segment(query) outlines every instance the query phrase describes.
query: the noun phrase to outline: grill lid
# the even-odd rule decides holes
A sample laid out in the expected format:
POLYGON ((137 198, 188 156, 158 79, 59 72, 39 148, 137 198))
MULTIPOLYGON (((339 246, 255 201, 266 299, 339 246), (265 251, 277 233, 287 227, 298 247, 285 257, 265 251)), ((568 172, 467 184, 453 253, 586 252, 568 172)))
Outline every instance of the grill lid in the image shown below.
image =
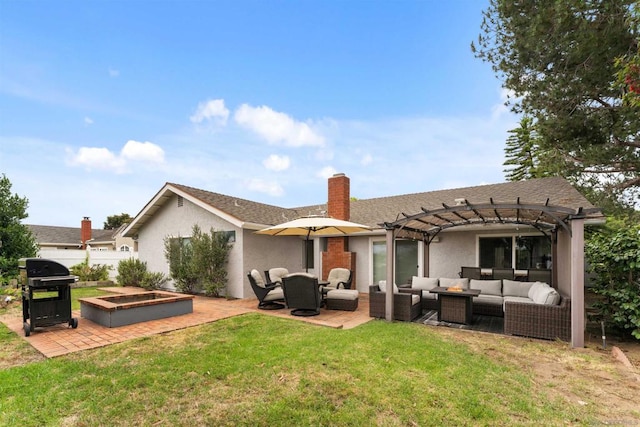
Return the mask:
POLYGON ((28 278, 58 276, 69 276, 70 274, 69 270, 63 265, 55 261, 41 258, 24 258, 19 260, 19 268, 25 271, 28 278))

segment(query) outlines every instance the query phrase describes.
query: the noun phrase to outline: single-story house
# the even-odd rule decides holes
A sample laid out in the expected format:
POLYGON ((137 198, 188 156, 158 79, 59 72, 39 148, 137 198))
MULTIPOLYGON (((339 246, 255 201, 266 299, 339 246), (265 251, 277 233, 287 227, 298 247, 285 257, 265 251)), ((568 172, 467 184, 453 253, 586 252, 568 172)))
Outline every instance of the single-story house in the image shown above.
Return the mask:
POLYGON ((125 224, 114 230, 93 229, 90 217, 84 217, 81 221, 80 227, 71 227, 40 225, 26 225, 33 234, 40 249, 51 250, 89 249, 96 251, 118 251, 131 252, 136 250, 134 239, 122 236, 122 232, 127 224, 125 224))
MULTIPOLYGON (((317 205, 294 208, 284 208, 255 202, 174 183, 166 183, 124 230, 123 235, 137 239, 140 260, 147 262, 149 270, 169 273, 164 254, 164 239, 168 237, 188 237, 195 223, 204 231, 211 229, 232 233, 234 244, 229 258, 227 296, 239 298, 254 297, 246 275, 251 269, 266 270, 273 267, 284 267, 291 271, 309 271, 324 279, 332 267, 345 267, 353 270, 353 288, 367 293, 370 285, 389 278, 390 271, 395 283, 407 283, 413 276, 458 277, 461 266, 504 267, 522 269, 553 266, 554 286, 566 294, 583 293, 584 279, 583 230, 584 224, 604 222, 604 215, 562 177, 555 177, 367 199, 352 200, 350 196, 350 179, 342 173, 328 179, 328 200, 317 205), (348 236, 316 237, 307 243, 304 237, 257 235, 255 231, 304 216, 325 215, 370 226, 373 230, 348 236), (389 246, 395 254, 391 269, 386 262, 389 246)), ((584 307, 583 299, 578 298, 575 319, 584 307)))

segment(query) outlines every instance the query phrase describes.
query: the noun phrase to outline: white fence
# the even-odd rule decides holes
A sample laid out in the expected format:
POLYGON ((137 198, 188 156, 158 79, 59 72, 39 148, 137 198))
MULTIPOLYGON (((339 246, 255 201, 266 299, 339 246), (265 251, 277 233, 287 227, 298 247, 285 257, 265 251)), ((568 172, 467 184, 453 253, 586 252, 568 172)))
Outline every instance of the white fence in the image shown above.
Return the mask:
POLYGON ((76 250, 72 249, 63 250, 51 249, 43 249, 38 252, 39 257, 56 261, 68 268, 81 263, 88 257, 88 264, 91 266, 99 264, 113 267, 109 271, 109 278, 114 281, 117 274, 118 263, 122 260, 131 258, 138 259, 138 252, 110 251, 76 250))

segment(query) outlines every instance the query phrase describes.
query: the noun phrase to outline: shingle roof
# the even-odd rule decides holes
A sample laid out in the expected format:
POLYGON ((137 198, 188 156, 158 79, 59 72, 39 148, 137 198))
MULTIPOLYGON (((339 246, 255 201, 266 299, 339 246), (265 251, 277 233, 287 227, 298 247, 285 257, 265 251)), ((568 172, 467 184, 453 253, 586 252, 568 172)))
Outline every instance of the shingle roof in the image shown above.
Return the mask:
MULTIPOLYGON (((455 205, 455 199, 464 198, 470 203, 488 203, 491 198, 494 202, 515 203, 519 198, 521 203, 544 204, 549 199, 549 205, 563 206, 574 209, 594 209, 593 205, 562 176, 529 180, 434 191, 368 199, 352 200, 351 205, 351 221, 376 228, 382 222, 394 221, 402 212, 409 215, 421 212, 423 207, 428 210, 442 208, 442 204, 455 205)), ((211 192, 183 185, 171 183, 171 185, 207 204, 245 222, 268 225, 274 225, 322 210, 326 210, 326 202, 321 204, 287 209, 211 192)))
MULTIPOLYGON (((29 228, 40 245, 44 244, 73 245, 79 245, 81 238, 81 228, 77 227, 67 227, 38 225, 26 225, 29 228)), ((113 240, 114 230, 110 230, 92 229, 92 239, 96 241, 109 241, 113 240)))
POLYGON ((430 210, 442 208, 444 203, 448 205, 455 205, 455 199, 465 198, 470 203, 488 203, 491 198, 494 202, 515 203, 519 198, 521 203, 543 204, 549 199, 549 205, 563 206, 574 209, 582 208, 587 209, 594 209, 593 205, 563 177, 551 177, 524 181, 510 182, 427 192, 352 201, 351 206, 351 221, 372 226, 387 221, 394 221, 402 212, 411 215, 421 212, 423 208, 430 210))

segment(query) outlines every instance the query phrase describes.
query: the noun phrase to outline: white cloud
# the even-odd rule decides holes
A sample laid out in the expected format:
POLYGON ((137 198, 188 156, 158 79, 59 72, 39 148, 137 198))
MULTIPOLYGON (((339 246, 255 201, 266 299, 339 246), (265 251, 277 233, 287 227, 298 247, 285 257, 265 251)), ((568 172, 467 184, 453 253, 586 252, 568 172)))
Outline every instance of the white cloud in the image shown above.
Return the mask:
POLYGON ((369 154, 367 154, 361 159, 360 163, 364 166, 368 165, 369 164, 373 161, 373 157, 369 154))
POLYGON ((290 158, 287 156, 280 156, 273 154, 264 160, 263 159, 263 164, 267 169, 275 171, 282 171, 288 169, 290 166, 290 158))
POLYGON ((128 140, 121 152, 121 158, 128 160, 140 161, 150 163, 155 163, 159 164, 164 163, 164 152, 162 148, 157 145, 150 142, 140 142, 132 140, 128 140))
POLYGON ((76 153, 69 151, 70 157, 68 163, 73 166, 83 166, 89 170, 99 170, 112 171, 119 174, 128 172, 131 168, 129 167, 133 162, 133 166, 138 166, 142 163, 147 165, 162 164, 164 161, 164 152, 161 147, 150 142, 138 142, 130 139, 124 146, 119 154, 117 155, 108 149, 103 147, 80 147, 76 153))
POLYGON ((88 147, 81 147, 76 154, 75 153, 70 161, 71 165, 83 166, 89 170, 112 170, 117 173, 121 173, 125 171, 125 161, 121 158, 110 151, 106 148, 88 147))
POLYGON ((114 78, 119 76, 120 75, 120 71, 116 69, 109 67, 108 72, 110 77, 114 78))
POLYGON ((322 168, 316 175, 320 178, 327 179, 331 177, 337 173, 336 169, 330 166, 329 166, 322 168))
POLYGON ((94 123, 93 119, 92 119, 89 117, 85 117, 84 120, 85 125, 88 126, 94 123))
POLYGON ((269 143, 274 144, 282 143, 287 146, 297 147, 306 146, 324 146, 325 141, 323 136, 314 131, 309 124, 296 121, 285 113, 277 112, 266 106, 257 107, 253 107, 247 104, 243 104, 236 110, 234 118, 237 123, 253 131, 267 140, 269 143))
POLYGON ((250 179, 246 184, 247 188, 250 190, 278 197, 283 195, 284 191, 282 187, 276 182, 270 182, 258 179, 250 179))
POLYGON ((197 124, 207 120, 223 126, 226 125, 230 112, 225 106, 223 98, 199 103, 195 113, 190 117, 190 121, 197 124))
POLYGON ((506 88, 500 88, 500 103, 493 106, 491 110, 492 114, 492 119, 495 120, 499 119, 502 116, 510 113, 511 106, 506 103, 515 104, 518 100, 514 91, 506 88))

